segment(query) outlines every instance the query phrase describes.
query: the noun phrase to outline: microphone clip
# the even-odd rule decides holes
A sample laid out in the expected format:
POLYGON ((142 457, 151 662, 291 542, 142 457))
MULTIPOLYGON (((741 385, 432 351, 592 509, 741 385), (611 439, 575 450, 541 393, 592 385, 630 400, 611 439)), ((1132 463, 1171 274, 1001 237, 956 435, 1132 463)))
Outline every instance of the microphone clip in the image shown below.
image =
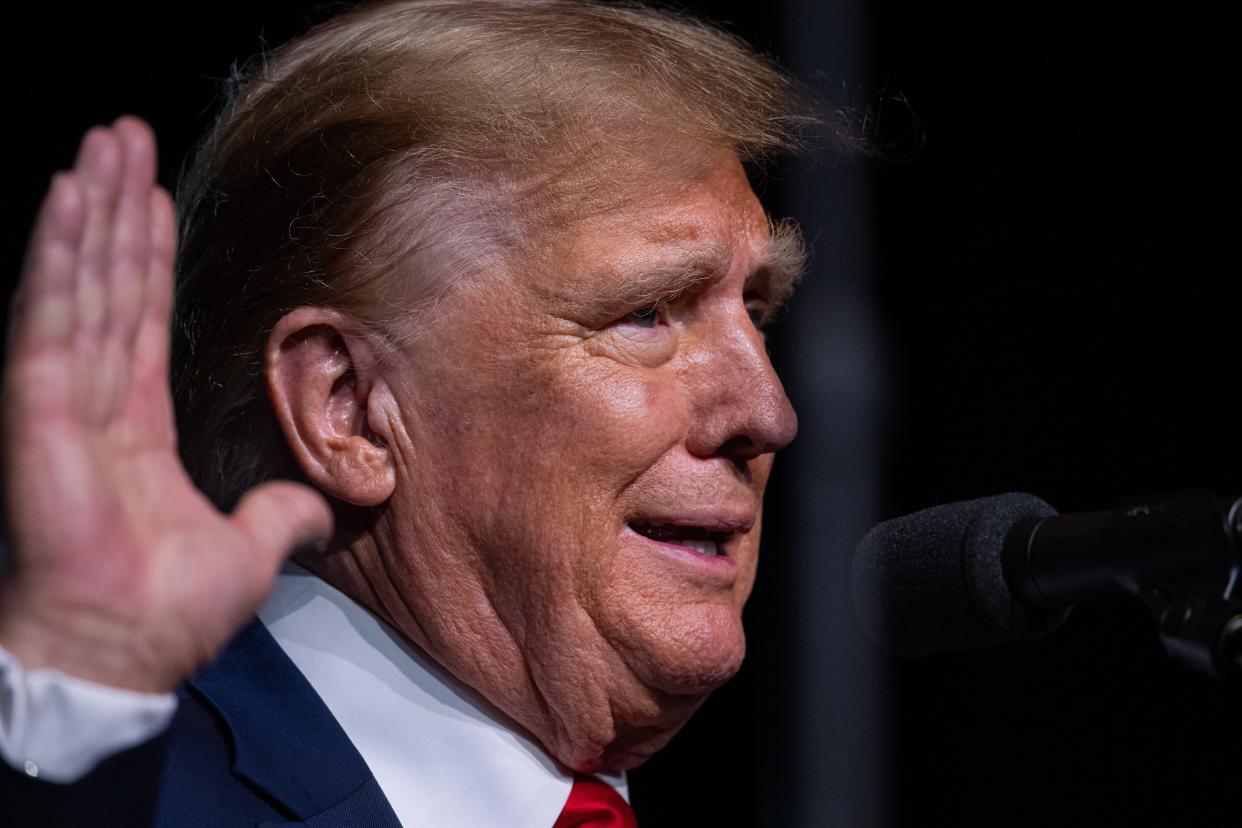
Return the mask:
POLYGON ((1162 644, 1171 657, 1196 670, 1231 680, 1242 680, 1242 497, 1230 501, 1213 498, 1214 504, 1200 493, 1194 506, 1188 501, 1195 495, 1187 495, 1185 519, 1195 512, 1200 513, 1199 523, 1205 531, 1188 537, 1188 543, 1209 547, 1187 557, 1205 565, 1214 558, 1215 565, 1191 566, 1182 571, 1154 578, 1136 593, 1155 618, 1162 644), (1213 557, 1210 553, 1212 546, 1217 551, 1213 557))
POLYGON ((1019 522, 1008 533, 1002 553, 1003 570, 1011 589, 1023 604, 1033 609, 1072 605, 1124 592, 1139 599, 1155 618, 1162 644, 1171 657, 1196 670, 1223 678, 1242 679, 1242 497, 1221 499, 1207 491, 1191 491, 1127 500, 1115 510, 1059 515, 1019 522))

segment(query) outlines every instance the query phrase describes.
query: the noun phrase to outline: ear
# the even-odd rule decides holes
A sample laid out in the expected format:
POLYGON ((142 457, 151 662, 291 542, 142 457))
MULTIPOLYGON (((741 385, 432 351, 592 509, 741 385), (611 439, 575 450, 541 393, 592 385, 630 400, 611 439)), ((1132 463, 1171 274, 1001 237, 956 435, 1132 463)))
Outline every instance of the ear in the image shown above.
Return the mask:
POLYGON ((281 317, 269 337, 265 353, 265 376, 273 409, 292 454, 309 481, 323 492, 350 504, 367 507, 383 504, 394 492, 396 474, 394 455, 385 441, 372 427, 381 411, 395 408, 388 388, 377 371, 380 360, 371 334, 349 316, 328 307, 301 307, 281 317))

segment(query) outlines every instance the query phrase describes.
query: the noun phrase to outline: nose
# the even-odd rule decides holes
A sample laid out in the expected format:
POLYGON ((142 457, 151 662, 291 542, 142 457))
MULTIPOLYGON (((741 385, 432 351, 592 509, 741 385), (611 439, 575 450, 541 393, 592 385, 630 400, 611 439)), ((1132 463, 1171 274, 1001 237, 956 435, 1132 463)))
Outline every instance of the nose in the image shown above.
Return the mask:
POLYGON ((690 371, 689 383, 692 397, 692 418, 687 440, 687 450, 699 457, 725 456, 741 465, 759 455, 778 451, 793 441, 797 431, 797 416, 770 361, 762 335, 743 313, 740 320, 734 319, 727 325, 714 328, 690 371))

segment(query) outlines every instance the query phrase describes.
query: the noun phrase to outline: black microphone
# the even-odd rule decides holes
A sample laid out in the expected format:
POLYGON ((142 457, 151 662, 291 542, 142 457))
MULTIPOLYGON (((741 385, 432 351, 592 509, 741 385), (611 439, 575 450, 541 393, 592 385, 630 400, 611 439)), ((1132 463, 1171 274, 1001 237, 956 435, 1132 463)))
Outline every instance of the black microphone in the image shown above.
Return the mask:
POLYGON ((1030 494, 1009 494, 935 507, 878 525, 864 537, 855 556, 852 587, 855 605, 864 630, 894 655, 915 656, 987 646, 1048 634, 1064 621, 1072 605, 1126 593, 1144 602, 1158 621, 1162 641, 1171 654, 1195 668, 1219 674, 1242 670, 1242 498, 1223 500, 1205 492, 1187 492, 1128 501, 1115 510, 1058 515, 1047 503, 1030 494))

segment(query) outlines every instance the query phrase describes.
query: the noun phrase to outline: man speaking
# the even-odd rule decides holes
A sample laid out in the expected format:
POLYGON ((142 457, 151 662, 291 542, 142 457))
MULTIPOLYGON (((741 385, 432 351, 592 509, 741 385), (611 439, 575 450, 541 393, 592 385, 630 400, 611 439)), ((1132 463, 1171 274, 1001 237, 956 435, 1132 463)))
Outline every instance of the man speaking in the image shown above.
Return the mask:
POLYGON ((658 751, 743 660, 742 608, 754 580, 764 490, 775 452, 793 440, 797 421, 766 354, 762 328, 786 299, 803 263, 797 230, 763 214, 742 166, 789 147, 801 116, 788 78, 734 39, 697 22, 644 8, 585 3, 410 1, 361 5, 274 52, 238 88, 195 156, 174 206, 154 183, 155 147, 148 127, 131 117, 88 132, 72 170, 55 176, 34 232, 15 308, 2 405, 9 569, 0 587, 0 724, 6 824, 549 826, 631 824, 623 773, 658 751))

